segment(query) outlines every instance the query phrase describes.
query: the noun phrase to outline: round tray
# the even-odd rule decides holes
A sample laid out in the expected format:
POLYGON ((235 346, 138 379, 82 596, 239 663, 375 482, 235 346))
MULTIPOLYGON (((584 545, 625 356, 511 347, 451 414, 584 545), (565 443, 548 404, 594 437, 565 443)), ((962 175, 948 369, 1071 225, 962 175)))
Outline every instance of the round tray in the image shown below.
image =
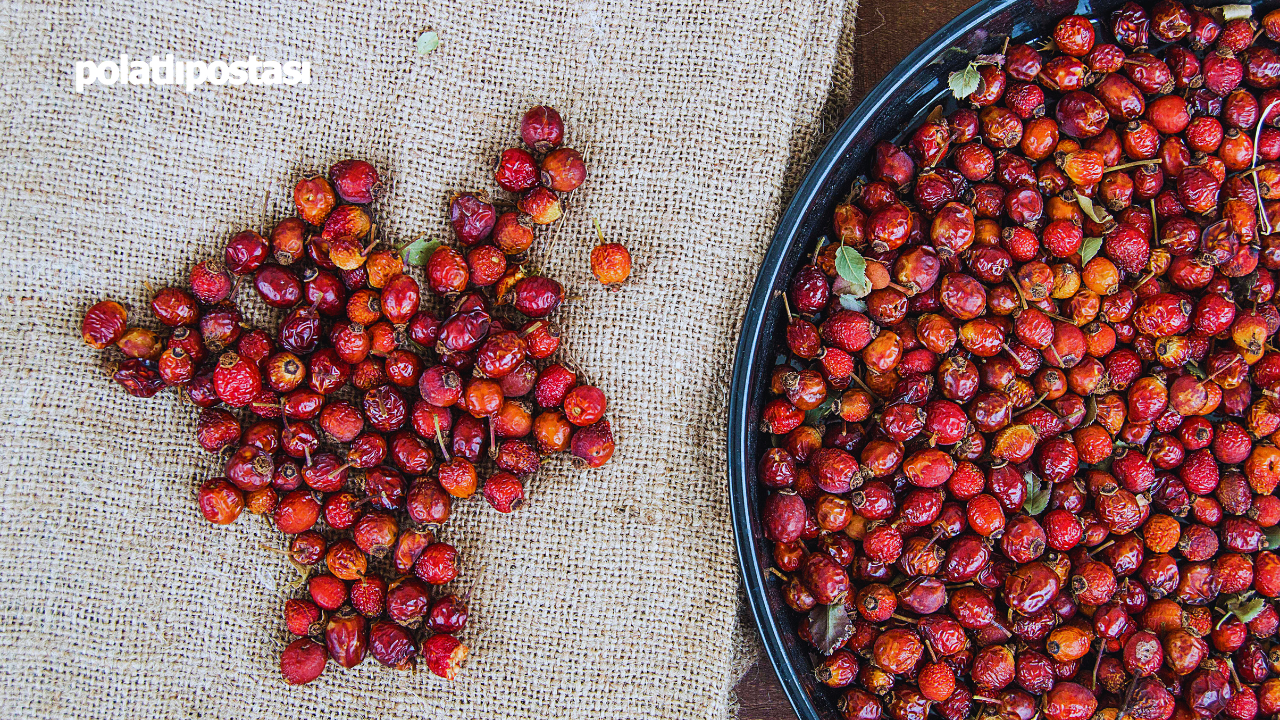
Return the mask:
POLYGON ((765 403, 768 369, 778 362, 779 348, 785 347, 781 295, 805 254, 813 251, 819 238, 829 231, 832 211, 848 193, 854 179, 865 173, 867 157, 874 143, 884 138, 895 139, 922 123, 933 106, 955 107, 947 86, 948 73, 961 69, 976 55, 999 52, 1006 38, 1023 41, 1047 35, 1061 16, 1075 12, 1105 17, 1124 0, 983 0, 948 23, 911 53, 880 82, 842 124, 809 171, 781 219, 757 277, 742 326, 736 353, 729 405, 728 454, 730 501, 740 567, 749 603, 767 653, 792 706, 801 720, 839 720, 834 702, 839 693, 820 684, 813 675, 815 655, 794 632, 799 617, 783 603, 778 584, 766 571, 773 564, 772 544, 763 537, 756 472, 759 456, 767 445, 757 427, 760 408, 765 403))

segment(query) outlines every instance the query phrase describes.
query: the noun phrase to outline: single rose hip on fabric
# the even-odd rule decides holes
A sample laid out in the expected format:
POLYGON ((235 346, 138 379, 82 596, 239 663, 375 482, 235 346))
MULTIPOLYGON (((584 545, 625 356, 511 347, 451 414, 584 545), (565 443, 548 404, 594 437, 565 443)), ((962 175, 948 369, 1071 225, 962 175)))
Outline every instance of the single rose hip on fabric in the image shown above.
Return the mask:
POLYGON ((610 461, 615 449, 615 443, 612 435, 610 423, 607 419, 602 419, 593 424, 579 429, 574 433, 570 442, 570 452, 589 467, 599 467, 610 461))
POLYGON ((604 414, 607 408, 607 400, 604 393, 598 388, 588 385, 580 385, 567 392, 563 400, 563 406, 565 415, 568 420, 579 427, 590 425, 600 419, 604 414))
POLYGON ((501 469, 512 473, 519 477, 527 477, 535 473, 540 466, 540 457, 532 445, 523 439, 508 439, 499 444, 495 460, 495 464, 501 469))
POLYGON ((221 302, 229 297, 233 287, 233 283, 222 260, 218 257, 195 264, 189 275, 188 282, 192 292, 201 302, 207 305, 214 305, 221 302))
POLYGON ((593 249, 591 255, 591 270, 599 282, 605 285, 618 285, 625 282, 630 275, 632 260, 629 252, 621 243, 602 243, 593 249))
POLYGON ((96 349, 101 350, 116 343, 124 334, 126 329, 127 312, 121 304, 113 301, 106 300, 96 303, 86 312, 82 324, 82 336, 85 342, 96 349))
MULTIPOLYGON (((200 312, 195 298, 185 290, 177 287, 164 287, 153 296, 151 303, 152 310, 162 323, 171 327, 190 325, 196 322, 200 312)), ((121 311, 122 322, 124 316, 121 311)))
POLYGON ((281 672, 285 680, 291 685, 300 685, 308 683, 316 679, 323 673, 328 660, 328 654, 324 646, 309 638, 299 638, 288 645, 281 656, 281 672))
POLYGON ((224 263, 228 271, 237 276, 244 275, 256 271, 269 256, 269 246, 267 240, 257 233, 251 230, 245 230, 233 236, 228 242, 224 250, 224 263))
POLYGON ((347 159, 334 164, 330 169, 330 176, 339 196, 346 202, 360 204, 367 204, 373 201, 375 192, 379 185, 379 177, 376 168, 368 162, 355 159, 347 159))
POLYGON ((450 202, 449 218, 459 242, 466 247, 477 245, 490 237, 496 222, 497 214, 487 197, 474 193, 464 193, 455 196, 450 202))
POLYGON ((385 609, 387 589, 387 582, 377 575, 369 575, 354 581, 350 589, 350 601, 353 608, 362 615, 370 619, 376 619, 384 613, 385 609))
POLYGON ((466 498, 474 494, 477 487, 477 475, 474 465, 466 459, 458 458, 440 464, 437 471, 438 482, 451 495, 458 498, 466 498))
POLYGON ((291 492, 282 497, 273 512, 273 519, 278 529, 287 534, 295 534, 303 532, 311 528, 319 518, 321 507, 320 502, 311 491, 300 489, 291 492))
POLYGON ((546 153, 557 147, 563 142, 564 134, 564 126, 560 115, 555 109, 548 106, 536 106, 527 111, 522 118, 520 126, 520 135, 525 144, 536 153, 546 153))
MULTIPOLYGON (((356 244, 362 242, 372 228, 372 220, 364 208, 358 205, 340 205, 335 207, 325 220, 321 233, 320 239, 331 245, 329 254, 332 259, 332 247, 338 243, 349 243, 356 244)), ((352 266, 357 267, 364 262, 361 255, 359 263, 352 266)))
POLYGON ((180 348, 170 348, 162 353, 157 362, 157 370, 164 382, 171 386, 182 386, 188 383, 194 377, 196 369, 195 364, 190 356, 180 348))
POLYGON ((317 532, 310 530, 297 535, 290 541, 289 557, 294 561, 304 565, 315 565, 323 558, 327 549, 327 541, 317 532))
POLYGON ((517 206, 523 218, 536 225, 547 225, 555 222, 563 216, 563 206, 555 191, 542 187, 536 187, 522 194, 517 206))
POLYGON ((507 257, 501 250, 493 245, 483 244, 471 249, 467 256, 467 260, 470 270, 471 280, 477 287, 487 287, 497 282, 506 271, 507 267, 507 257))
POLYGON ((405 326, 418 311, 420 302, 420 290, 416 279, 408 275, 398 275, 390 281, 381 293, 381 312, 394 326, 405 326))
POLYGON ((424 550, 415 564, 414 569, 415 574, 423 581, 433 585, 443 585, 453 580, 457 575, 457 550, 452 546, 445 543, 435 543, 424 550))
POLYGON ((364 659, 368 648, 368 620, 350 608, 344 608, 329 620, 325 629, 325 644, 334 661, 345 668, 355 667, 364 659))
POLYGON ((510 148, 502 152, 494 171, 494 181, 506 191, 518 193, 533 187, 539 182, 538 166, 534 158, 528 151, 518 148, 510 148))
POLYGON ((233 485, 225 478, 215 478, 203 484, 198 490, 198 505, 205 519, 214 524, 224 525, 232 523, 238 518, 244 507, 244 497, 240 489, 233 485))
MULTIPOLYGON (((455 294, 465 290, 470 278, 470 272, 465 259, 458 251, 446 245, 442 245, 436 249, 428 260, 426 269, 428 286, 436 295, 445 296, 455 294)), ((481 241, 477 240, 475 244, 481 241)))
POLYGON ((304 637, 318 634, 323 631, 324 627, 323 613, 318 606, 308 600, 295 598, 286 601, 284 613, 287 628, 292 634, 304 637))
POLYGON ((116 345, 126 357, 134 359, 156 360, 164 349, 161 339, 157 334, 144 328, 130 328, 116 341, 116 345))
POLYGON ((295 186, 293 196, 298 215, 309 224, 317 227, 323 225, 330 212, 338 202, 332 187, 324 177, 314 176, 299 181, 295 186))
POLYGON ((305 250, 305 238, 306 226, 304 222, 298 218, 286 218, 279 223, 271 233, 271 248, 276 262, 283 266, 289 266, 302 257, 305 250))
POLYGON ((517 255, 530 248, 534 239, 534 233, 530 223, 521 219, 520 214, 516 212, 506 212, 498 217, 492 235, 492 239, 495 245, 507 255, 517 255))
POLYGON ((452 635, 442 633, 431 636, 422 644, 422 655, 432 673, 448 680, 453 680, 469 652, 467 647, 463 645, 452 635))
POLYGON ((428 629, 437 633, 456 633, 462 630, 465 626, 469 617, 469 611, 466 600, 452 594, 448 594, 441 597, 434 602, 426 619, 428 629))
POLYGON ((524 504, 524 485, 515 475, 505 471, 499 471, 484 481, 482 493, 488 503, 497 511, 503 513, 513 512, 524 504))
POLYGON ((586 178, 587 170, 580 153, 572 148, 558 148, 548 153, 542 160, 540 164, 540 179, 543 185, 557 192, 566 193, 575 190, 582 185, 586 178))
POLYGON ((388 667, 399 670, 413 670, 413 658, 418 654, 417 645, 410 631, 394 622, 383 620, 377 620, 370 626, 368 652, 379 662, 388 667))

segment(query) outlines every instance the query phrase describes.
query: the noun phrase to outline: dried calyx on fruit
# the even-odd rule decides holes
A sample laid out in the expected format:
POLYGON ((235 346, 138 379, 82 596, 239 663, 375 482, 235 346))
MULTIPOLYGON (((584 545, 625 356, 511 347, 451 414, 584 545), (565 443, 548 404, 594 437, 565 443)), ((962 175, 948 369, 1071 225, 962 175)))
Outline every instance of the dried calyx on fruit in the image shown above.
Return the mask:
MULTIPOLYGON (((560 336, 551 318, 565 297, 565 288, 548 276, 528 274, 520 265, 534 238, 531 225, 554 222, 562 211, 562 196, 580 187, 587 175, 581 154, 563 145, 564 125, 556 110, 541 106, 524 115, 519 134, 529 148, 504 151, 494 176, 499 186, 520 196, 521 214, 497 211, 486 192, 457 194, 448 207, 457 244, 419 240, 398 248, 384 245, 368 206, 383 188, 376 167, 362 160, 342 160, 323 175, 300 179, 293 192, 298 217, 284 219, 267 237, 248 230, 231 237, 223 253, 192 268, 187 287, 167 287, 153 294, 150 306, 169 336, 129 325, 130 315, 119 302, 101 301, 86 310, 81 333, 88 345, 125 356, 109 365, 113 378, 135 396, 150 397, 171 386, 201 408, 196 439, 206 451, 226 454, 223 475, 201 483, 195 494, 199 511, 210 523, 226 526, 248 511, 268 518, 291 539, 288 557, 304 572, 302 593, 285 604, 284 621, 296 638, 281 654, 281 674, 290 685, 311 682, 331 664, 352 668, 369 656, 393 669, 411 669, 420 662, 437 675, 453 680, 469 651, 455 635, 464 632, 470 613, 467 602, 440 587, 457 579, 461 563, 456 547, 435 537, 456 503, 478 494, 499 513, 513 513, 526 502, 526 484, 550 453, 568 452, 582 465, 600 467, 616 449, 604 392, 554 360, 560 336), (274 333, 250 327, 237 306, 240 280, 246 277, 265 305, 289 311, 274 333), (425 266, 425 292, 414 270, 425 266)), ((622 246, 607 246, 601 281, 625 281, 631 260, 622 246)))
POLYGON ((939 107, 901 139, 876 143, 864 175, 833 213, 831 234, 804 260, 779 300, 787 328, 781 361, 771 370, 758 428, 769 435, 757 467, 764 534, 774 545, 774 578, 802 639, 825 657, 814 670, 845 717, 858 720, 991 717, 1056 720, 1250 719, 1280 713, 1280 667, 1275 650, 1280 592, 1280 449, 1280 316, 1275 293, 1280 251, 1280 10, 1257 18, 1248 4, 1203 8, 1162 0, 1145 7, 1128 1, 1103 17, 1060 17, 1049 36, 979 56, 948 79, 958 105, 948 113, 939 107))

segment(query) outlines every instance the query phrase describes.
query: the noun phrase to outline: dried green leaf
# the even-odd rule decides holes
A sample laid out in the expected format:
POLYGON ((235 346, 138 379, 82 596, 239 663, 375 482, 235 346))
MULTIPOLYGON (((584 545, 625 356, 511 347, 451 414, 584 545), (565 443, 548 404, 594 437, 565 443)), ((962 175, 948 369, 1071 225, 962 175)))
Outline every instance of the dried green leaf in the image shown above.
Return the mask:
POLYGON ((950 73, 948 77, 948 85, 956 99, 962 100, 977 91, 981 78, 976 65, 971 63, 962 70, 950 73))
POLYGON ((1076 192, 1075 195, 1077 202, 1083 212, 1095 222, 1101 224, 1105 222, 1105 219, 1110 217, 1105 213, 1100 213, 1092 202, 1092 199, 1080 192, 1076 192))
POLYGON ((872 288, 866 273, 866 261, 856 250, 847 246, 841 246, 836 250, 835 263, 838 274, 851 286, 849 293, 856 298, 864 297, 869 294, 872 288))
POLYGON ((1023 506, 1024 512, 1031 516, 1038 516, 1046 510, 1052 496, 1053 484, 1043 482, 1033 473, 1029 471, 1024 473, 1024 479, 1026 483, 1026 499, 1023 506))
POLYGON ((1190 375, 1199 380, 1204 380, 1207 376, 1204 370, 1195 362, 1189 362, 1183 366, 1190 375))
POLYGON ((818 406, 806 412, 805 417, 804 424, 820 428, 824 425, 827 418, 833 415, 838 411, 840 400, 839 396, 830 397, 818 406))
POLYGON ((403 248, 401 252, 404 260, 407 264, 417 266, 425 265, 427 261, 434 252, 443 242, 439 240, 430 241, 425 238, 421 238, 411 243, 403 248))
POLYGON ((418 53, 424 55, 428 54, 437 49, 439 45, 439 36, 435 31, 429 30, 419 35, 416 42, 416 48, 418 53))
POLYGON ((1079 427, 1084 427, 1093 423, 1096 419, 1098 410, 1096 396, 1091 394, 1086 400, 1086 414, 1079 427))
POLYGON ((853 635, 853 627, 843 603, 838 602, 831 605, 818 606, 811 610, 809 616, 811 637, 814 644, 821 653, 828 656, 832 654, 844 644, 853 635))
POLYGON ((867 308, 866 302, 850 294, 843 294, 839 296, 840 305, 845 309, 860 312, 865 312, 867 308))
POLYGON ((1082 266, 1097 256, 1103 245, 1103 238, 1099 237, 1088 237, 1084 239, 1080 252, 1082 266))
POLYGON ((1253 13, 1253 6, 1245 4, 1221 5, 1223 20, 1227 22, 1237 19, 1247 19, 1251 17, 1253 13))
POLYGON ((1266 545, 1265 549, 1270 550, 1280 549, 1280 526, 1274 526, 1264 531, 1266 539, 1266 545))
POLYGON ((1257 598, 1243 604, 1231 611, 1243 622, 1247 623, 1258 617, 1264 610, 1266 606, 1266 601, 1262 598, 1257 598))

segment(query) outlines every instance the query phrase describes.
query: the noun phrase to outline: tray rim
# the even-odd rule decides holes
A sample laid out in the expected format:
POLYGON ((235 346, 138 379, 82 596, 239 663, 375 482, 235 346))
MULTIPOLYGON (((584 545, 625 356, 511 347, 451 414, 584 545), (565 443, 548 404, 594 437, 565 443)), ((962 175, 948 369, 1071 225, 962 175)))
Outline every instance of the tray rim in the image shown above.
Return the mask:
MULTIPOLYGON (((965 10, 916 47, 875 86, 842 123, 810 167, 779 220, 753 286, 736 345, 729 399, 727 443, 730 508, 739 570, 754 622, 769 660, 799 720, 825 720, 804 688, 796 667, 789 661, 778 623, 769 608, 765 587, 765 571, 756 560, 752 523, 747 452, 747 434, 753 431, 749 414, 750 384, 770 349, 759 347, 771 299, 787 256, 800 231, 805 216, 854 139, 911 76, 938 61, 963 37, 999 13, 1026 0, 984 0, 965 10)), ((954 63, 957 70, 968 57, 957 54, 954 63)))

